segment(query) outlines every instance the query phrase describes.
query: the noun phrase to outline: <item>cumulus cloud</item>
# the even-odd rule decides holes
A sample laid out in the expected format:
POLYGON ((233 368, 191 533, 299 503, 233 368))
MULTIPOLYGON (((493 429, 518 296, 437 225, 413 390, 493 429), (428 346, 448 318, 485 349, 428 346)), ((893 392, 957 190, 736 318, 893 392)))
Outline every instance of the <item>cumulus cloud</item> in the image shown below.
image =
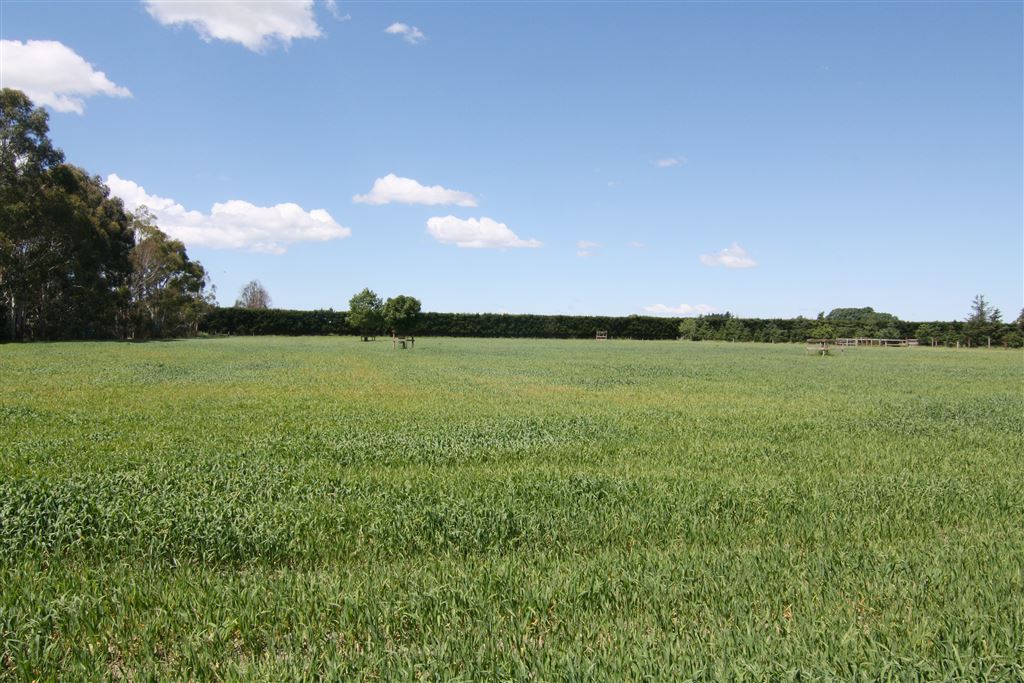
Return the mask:
POLYGON ((313 11, 313 0, 220 0, 214 1, 192 0, 145 0, 145 6, 150 15, 162 24, 168 26, 188 25, 194 28, 203 40, 208 42, 214 39, 238 43, 255 52, 263 51, 276 41, 287 46, 293 39, 322 37, 322 32, 316 22, 313 11))
POLYGON ((497 248, 520 247, 531 248, 540 247, 542 243, 534 239, 524 240, 518 237, 506 224, 497 222, 488 217, 463 219, 450 215, 443 217, 433 217, 427 220, 427 232, 440 242, 455 245, 462 248, 497 248))
POLYGON ((685 159, 677 157, 670 157, 655 161, 655 165, 660 168, 667 168, 676 166, 684 163, 685 159))
POLYGON ((757 265, 756 261, 747 254, 746 250, 736 243, 729 247, 725 248, 714 254, 705 254, 700 256, 700 262, 706 266, 712 267, 723 266, 729 268, 750 268, 757 265))
POLYGON ((683 303, 676 306, 668 306, 660 303, 643 307, 646 312, 655 315, 662 315, 681 316, 700 315, 714 313, 717 309, 706 304, 700 304, 692 305, 683 303))
POLYGON ((28 41, 0 40, 0 80, 3 86, 23 91, 37 105, 46 105, 59 112, 84 113, 84 98, 99 95, 118 97, 131 97, 129 90, 110 81, 103 72, 98 71, 70 48, 57 41, 28 41))
POLYGON ((390 173, 385 177, 376 179, 370 193, 363 195, 354 195, 353 202, 375 205, 395 203, 431 205, 455 205, 467 207, 473 207, 477 205, 475 198, 469 193, 445 188, 439 185, 425 186, 413 179, 400 177, 390 173))
POLYGON ((426 39, 425 34, 417 27, 408 25, 401 22, 396 22, 386 27, 385 32, 389 34, 402 36, 405 41, 414 45, 419 43, 426 39))
POLYGON ((144 205, 156 216, 158 225, 165 233, 190 245, 223 248, 244 248, 252 251, 280 254, 285 252, 288 245, 300 242, 319 242, 348 237, 352 230, 340 225, 323 208, 307 211, 295 203, 286 203, 268 207, 257 206, 243 200, 232 200, 214 204, 209 213, 187 209, 172 199, 149 194, 145 188, 130 180, 111 174, 105 180, 113 195, 120 197, 130 211, 144 205))

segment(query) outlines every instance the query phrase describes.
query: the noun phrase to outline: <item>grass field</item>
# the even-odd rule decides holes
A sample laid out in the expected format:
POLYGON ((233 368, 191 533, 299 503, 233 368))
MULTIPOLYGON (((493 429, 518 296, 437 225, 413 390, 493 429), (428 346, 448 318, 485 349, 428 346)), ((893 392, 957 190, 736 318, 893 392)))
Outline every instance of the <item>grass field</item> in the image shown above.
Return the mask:
POLYGON ((236 338, 141 344, 89 343, 0 345, 0 679, 74 680, 171 678, 290 680, 315 677, 369 680, 1021 680, 1024 668, 1024 353, 1003 350, 859 349, 829 359, 806 355, 802 346, 700 343, 421 339, 413 352, 346 338, 236 338))

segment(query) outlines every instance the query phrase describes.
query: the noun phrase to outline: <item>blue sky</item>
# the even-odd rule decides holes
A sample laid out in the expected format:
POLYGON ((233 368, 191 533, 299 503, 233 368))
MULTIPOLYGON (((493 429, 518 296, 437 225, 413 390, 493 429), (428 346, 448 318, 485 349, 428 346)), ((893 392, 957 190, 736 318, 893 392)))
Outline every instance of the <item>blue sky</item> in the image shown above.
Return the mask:
POLYGON ((1022 138, 1022 3, 276 3, 4 2, 2 9, 0 78, 50 104, 51 136, 73 162, 105 178, 128 203, 158 204, 160 223, 208 268, 222 304, 231 304, 245 281, 260 279, 278 307, 344 309, 351 294, 368 285, 383 295, 413 294, 430 310, 596 314, 693 313, 712 309, 752 317, 811 316, 834 307, 872 306, 907 319, 961 319, 979 292, 1014 319, 1024 303, 1024 142, 1022 138))

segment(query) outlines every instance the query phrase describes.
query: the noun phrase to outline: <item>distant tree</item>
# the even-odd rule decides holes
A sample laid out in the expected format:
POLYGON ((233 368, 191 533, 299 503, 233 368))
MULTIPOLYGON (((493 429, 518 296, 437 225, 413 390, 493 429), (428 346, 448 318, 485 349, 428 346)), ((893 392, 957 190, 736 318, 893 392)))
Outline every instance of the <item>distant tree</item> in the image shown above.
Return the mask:
POLYGON ((772 322, 760 328, 754 337, 754 341, 774 343, 780 341, 785 341, 785 333, 778 325, 772 322))
POLYGON ((1016 325, 1020 331, 1024 331, 1024 309, 1022 309, 1018 317, 1015 322, 1016 325))
POLYGON ((1002 315, 1000 310, 988 303, 983 295, 977 294, 972 301, 970 313, 966 320, 965 330, 970 341, 974 344, 981 344, 992 338, 998 340, 1002 338, 1002 315))
POLYGON ((684 318, 679 324, 679 336, 684 339, 693 340, 696 335, 698 323, 697 319, 693 318, 684 318))
POLYGON ((401 335, 410 334, 415 331, 416 324, 421 308, 421 302, 414 297, 402 295, 387 299, 382 311, 385 324, 394 334, 401 335))
POLYGON ((977 294, 972 301, 970 316, 965 320, 969 323, 981 324, 1001 320, 1001 314, 999 310, 990 305, 982 294, 977 294))
POLYGON ((721 331, 721 338, 727 341, 749 341, 750 335, 745 325, 738 318, 730 318, 725 323, 721 331))
POLYGON ((847 336, 881 338, 896 338, 900 336, 898 330, 899 320, 895 315, 876 311, 870 307, 860 308, 837 308, 830 311, 825 320, 831 324, 837 336, 847 336))
POLYGON ((212 306, 212 293, 207 292, 208 276, 200 263, 190 260, 181 241, 171 239, 157 227, 154 216, 144 206, 132 215, 135 244, 129 255, 133 270, 129 279, 125 335, 131 338, 182 336, 195 334, 200 317, 212 306))
POLYGON ((830 339, 835 338, 835 331, 831 324, 825 323, 823 317, 820 322, 813 327, 810 332, 810 337, 818 339, 830 339))
POLYGON ((861 308, 837 308, 831 310, 825 319, 831 322, 839 321, 848 322, 856 322, 869 321, 877 323, 889 323, 898 321, 898 318, 892 314, 876 311, 870 307, 865 307, 861 308))
POLYGON ((347 320, 349 327, 358 330, 363 341, 368 341, 369 337, 378 333, 383 326, 384 319, 383 314, 384 305, 382 299, 374 292, 367 287, 355 295, 349 300, 349 310, 347 320))
POLYGON ((242 289, 238 298, 235 303, 235 307, 250 309, 268 309, 271 305, 271 298, 268 292, 262 284, 257 280, 253 280, 246 284, 242 289))
POLYGON ((920 324, 915 332, 915 337, 923 343, 930 344, 934 338, 938 336, 937 332, 933 327, 933 326, 927 323, 920 324))

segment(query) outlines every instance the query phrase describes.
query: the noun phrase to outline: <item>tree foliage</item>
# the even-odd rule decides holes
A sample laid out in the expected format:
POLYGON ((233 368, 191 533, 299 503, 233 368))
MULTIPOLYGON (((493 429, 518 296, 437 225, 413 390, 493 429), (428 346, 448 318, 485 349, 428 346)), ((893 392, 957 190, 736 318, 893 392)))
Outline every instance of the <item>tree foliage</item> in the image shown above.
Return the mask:
POLYGON ((416 298, 405 295, 400 295, 387 300, 382 310, 383 317, 386 325, 394 334, 401 335, 411 334, 416 331, 416 327, 421 310, 421 302, 416 298))
MULTIPOLYGON (((18 340, 117 337, 137 329, 140 286, 149 276, 135 273, 133 268, 149 260, 141 256, 150 248, 137 243, 137 223, 99 178, 65 162, 63 153, 50 142, 47 115, 18 90, 0 90, 0 339, 18 340)), ((170 250, 178 253, 179 285, 191 293, 184 299, 164 298, 161 310, 169 316, 171 304, 183 307, 171 317, 191 319, 191 330, 195 330, 202 310, 187 311, 205 287, 205 274, 199 265, 188 260, 180 243, 175 242, 170 250), (181 274, 189 274, 190 281, 181 280, 181 274)), ((167 239, 151 224, 139 239, 150 240, 167 239)), ((181 325, 171 325, 162 333, 181 333, 181 325)))
POLYGON ((202 315, 212 306, 212 294, 206 294, 208 277, 202 265, 189 259, 183 243, 169 238, 156 225, 154 216, 144 207, 131 216, 135 237, 135 245, 129 256, 132 267, 128 288, 125 337, 136 338, 195 335, 202 315))
POLYGON ((349 300, 348 324, 352 329, 357 330, 364 341, 380 332, 383 328, 384 323, 383 312, 384 305, 382 299, 374 292, 367 287, 355 295, 349 300))
POLYGON ((272 302, 269 294, 265 287, 257 280, 252 280, 243 286, 238 298, 235 303, 236 307, 258 310, 269 309, 272 302))
MULTIPOLYGON (((675 339, 681 337, 694 340, 750 341, 772 343, 801 342, 813 336, 816 326, 826 324, 832 328, 832 336, 849 337, 856 331, 855 324, 825 323, 806 318, 776 319, 735 318, 730 315, 719 314, 688 318, 637 316, 615 317, 607 316, 517 315, 510 314, 422 312, 416 318, 416 333, 425 336, 593 339, 596 330, 607 330, 610 338, 627 339, 675 339)), ((358 334, 360 330, 349 325, 344 312, 326 311, 293 311, 276 309, 258 311, 236 308, 217 308, 209 312, 200 325, 200 330, 215 334, 260 334, 293 335, 358 334)), ((957 342, 966 343, 966 323, 954 321, 917 322, 897 321, 889 338, 919 337, 927 345, 934 339, 939 345, 955 346, 957 342), (931 334, 930 338, 918 332, 923 328, 931 334)), ((1003 323, 993 338, 993 345, 1022 346, 1024 337, 1014 324, 1003 323)))

